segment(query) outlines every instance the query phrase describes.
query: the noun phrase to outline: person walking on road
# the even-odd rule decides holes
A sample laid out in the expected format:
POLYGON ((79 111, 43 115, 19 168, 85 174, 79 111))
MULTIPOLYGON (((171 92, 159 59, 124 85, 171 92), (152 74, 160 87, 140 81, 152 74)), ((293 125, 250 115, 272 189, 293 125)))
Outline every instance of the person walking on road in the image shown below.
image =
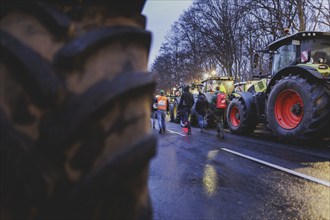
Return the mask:
POLYGON ((197 112, 199 127, 200 125, 200 131, 203 132, 204 126, 204 120, 206 112, 209 108, 209 103, 206 98, 206 97, 203 93, 199 93, 196 103, 195 108, 196 114, 197 112))
POLYGON ((224 111, 227 106, 226 95, 227 94, 222 91, 220 91, 220 89, 217 85, 216 90, 211 100, 211 108, 213 112, 216 119, 217 129, 217 137, 224 139, 224 124, 223 126, 224 111))
POLYGON ((158 107, 157 106, 156 97, 153 96, 152 98, 151 109, 151 125, 154 130, 155 128, 156 116, 158 107))
POLYGON ((191 135, 191 128, 189 120, 191 112, 191 109, 194 104, 194 99, 192 94, 189 90, 190 88, 191 87, 187 86, 183 88, 183 93, 180 100, 179 106, 178 106, 183 115, 183 122, 186 128, 187 126, 188 130, 187 134, 191 135))
POLYGON ((160 90, 160 95, 156 98, 157 108, 157 116, 159 129, 159 133, 165 133, 166 131, 166 124, 165 120, 166 114, 169 110, 169 103, 168 99, 165 95, 165 94, 164 90, 160 90))

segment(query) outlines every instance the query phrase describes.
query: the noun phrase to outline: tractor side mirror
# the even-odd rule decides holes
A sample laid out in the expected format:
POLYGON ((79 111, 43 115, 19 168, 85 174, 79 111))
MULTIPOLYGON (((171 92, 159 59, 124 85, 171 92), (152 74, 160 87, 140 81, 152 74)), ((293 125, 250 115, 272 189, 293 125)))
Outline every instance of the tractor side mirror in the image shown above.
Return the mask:
POLYGON ((257 68, 259 60, 259 56, 256 52, 253 57, 253 63, 252 67, 255 68, 257 68))

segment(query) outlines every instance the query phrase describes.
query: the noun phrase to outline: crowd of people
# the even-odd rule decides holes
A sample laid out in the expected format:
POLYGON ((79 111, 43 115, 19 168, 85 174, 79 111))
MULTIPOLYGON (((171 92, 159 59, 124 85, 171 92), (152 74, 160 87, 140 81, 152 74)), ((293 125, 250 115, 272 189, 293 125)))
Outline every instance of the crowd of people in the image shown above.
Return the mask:
MULTIPOLYGON (((224 139, 224 127, 223 123, 224 111, 227 106, 227 98, 226 93, 220 90, 220 87, 216 87, 216 90, 209 102, 204 94, 200 92, 199 93, 195 103, 195 100, 192 93, 190 91, 190 87, 186 85, 183 90, 178 107, 180 112, 183 126, 187 129, 187 134, 191 136, 191 127, 189 119, 192 111, 192 107, 195 105, 195 111, 197 115, 198 124, 201 132, 204 132, 205 124, 205 119, 208 114, 212 114, 216 120, 216 125, 217 137, 224 139)), ((158 95, 152 99, 152 104, 151 113, 152 123, 152 128, 155 129, 156 117, 158 122, 159 134, 166 133, 166 114, 169 114, 169 99, 165 95, 164 90, 160 90, 158 95)))

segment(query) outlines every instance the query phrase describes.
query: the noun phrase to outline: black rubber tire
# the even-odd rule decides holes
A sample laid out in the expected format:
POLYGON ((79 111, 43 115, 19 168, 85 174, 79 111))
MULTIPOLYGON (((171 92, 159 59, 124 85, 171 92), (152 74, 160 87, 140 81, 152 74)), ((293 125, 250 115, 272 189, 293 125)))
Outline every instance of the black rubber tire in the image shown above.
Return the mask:
POLYGON ((153 219, 148 188, 148 178, 149 162, 156 152, 156 137, 149 130, 150 109, 144 106, 151 106, 150 98, 155 86, 153 74, 146 72, 151 38, 151 33, 145 30, 145 18, 141 13, 145 1, 135 1, 127 5, 117 1, 2 1, 0 41, 1 50, 0 73, 1 94, 0 111, 0 155, 1 159, 0 204, 0 219, 153 219))
POLYGON ((285 139, 292 140, 302 140, 318 138, 322 136, 329 136, 330 107, 329 104, 329 90, 322 81, 313 77, 302 77, 298 75, 290 75, 282 77, 273 87, 268 97, 266 111, 268 126, 272 131, 275 136, 285 139), (303 102, 303 116, 299 124, 294 129, 284 129, 278 122, 275 116, 275 103, 278 96, 281 92, 287 90, 293 90, 300 96, 303 102))
POLYGON ((256 118, 255 118, 252 114, 249 116, 247 108, 242 98, 235 98, 230 101, 230 102, 227 108, 227 112, 226 115, 228 127, 231 132, 235 134, 247 134, 252 133, 256 126, 257 122, 256 118), (239 120, 235 120, 233 117, 233 113, 234 109, 237 112, 235 117, 239 120))

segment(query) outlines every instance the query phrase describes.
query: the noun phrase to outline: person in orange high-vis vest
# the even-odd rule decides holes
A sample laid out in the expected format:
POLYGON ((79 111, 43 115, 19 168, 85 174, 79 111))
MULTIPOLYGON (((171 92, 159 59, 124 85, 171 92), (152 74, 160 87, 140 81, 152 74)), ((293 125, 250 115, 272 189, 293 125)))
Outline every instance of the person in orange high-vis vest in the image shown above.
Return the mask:
POLYGON ((157 97, 156 102, 158 107, 157 108, 157 116, 159 129, 159 133, 165 133, 166 131, 166 124, 165 120, 166 114, 169 110, 169 103, 168 99, 165 95, 165 94, 164 90, 160 90, 160 95, 157 97))

